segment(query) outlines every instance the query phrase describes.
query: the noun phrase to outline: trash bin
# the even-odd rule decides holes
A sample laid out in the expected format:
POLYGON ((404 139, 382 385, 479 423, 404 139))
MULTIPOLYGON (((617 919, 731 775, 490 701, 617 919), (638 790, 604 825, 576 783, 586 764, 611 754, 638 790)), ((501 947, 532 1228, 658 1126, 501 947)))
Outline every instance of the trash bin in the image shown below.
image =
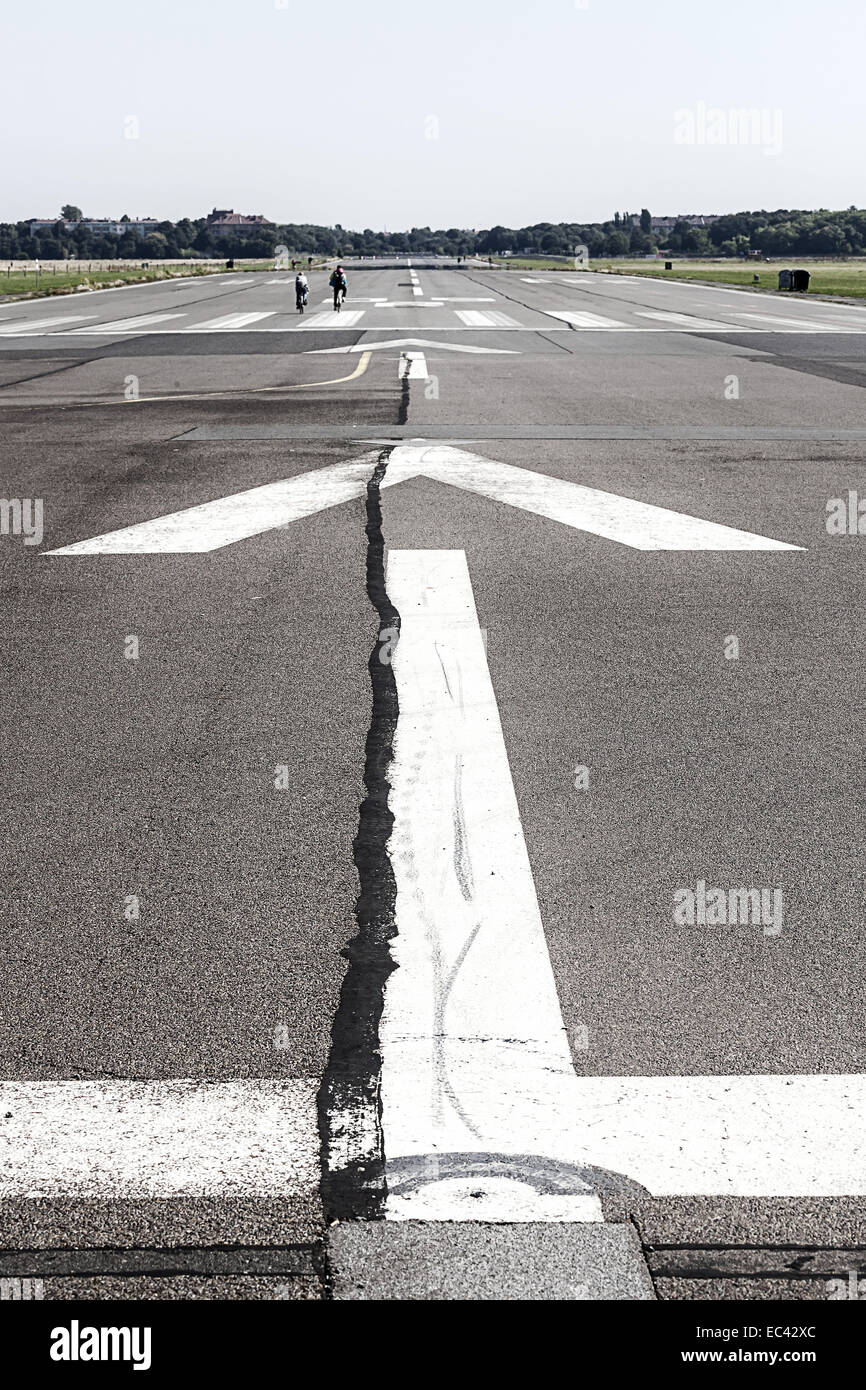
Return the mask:
POLYGON ((673 267, 672 261, 665 261, 665 267, 664 265, 665 270, 671 270, 673 267))
POLYGON ((798 292, 807 292, 809 288, 810 278, 810 272, 800 269, 791 271, 791 289, 798 292))
POLYGON ((234 259, 231 258, 226 261, 226 269, 233 270, 235 267, 234 259))
POLYGON ((793 272, 786 269, 778 272, 778 288, 781 290, 791 290, 791 279, 793 272))

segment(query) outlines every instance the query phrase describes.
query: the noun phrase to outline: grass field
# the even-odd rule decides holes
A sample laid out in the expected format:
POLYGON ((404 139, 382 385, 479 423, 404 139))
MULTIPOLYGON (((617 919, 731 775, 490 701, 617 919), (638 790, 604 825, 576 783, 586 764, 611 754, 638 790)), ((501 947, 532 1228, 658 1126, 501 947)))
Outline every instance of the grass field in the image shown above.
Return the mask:
MULTIPOLYGON (((105 288, 150 281, 226 273, 224 265, 199 265, 192 262, 185 265, 155 266, 145 269, 86 271, 82 270, 62 271, 43 270, 37 278, 34 270, 13 268, 11 273, 0 269, 0 297, 33 298, 72 293, 80 290, 105 288)), ((273 262, 245 263, 236 267, 237 271, 258 271, 270 269, 273 262)))
MULTIPOLYGON (((673 256, 673 270, 665 271, 664 260, 610 260, 600 259, 590 262, 590 269, 614 274, 643 276, 745 286, 778 292, 778 272, 787 268, 800 268, 808 270, 811 276, 809 294, 866 298, 866 261, 815 261, 794 257, 787 261, 777 260, 769 263, 745 263, 727 260, 690 261, 673 256)), ((540 271, 551 270, 567 271, 573 269, 572 263, 541 258, 512 258, 494 258, 494 264, 514 270, 540 271)))

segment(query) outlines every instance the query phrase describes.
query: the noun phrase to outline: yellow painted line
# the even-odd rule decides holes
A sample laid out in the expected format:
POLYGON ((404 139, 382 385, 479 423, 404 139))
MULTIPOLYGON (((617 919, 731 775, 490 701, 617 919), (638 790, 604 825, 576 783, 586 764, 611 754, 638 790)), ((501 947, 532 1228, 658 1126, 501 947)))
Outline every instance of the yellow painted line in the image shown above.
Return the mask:
POLYGON ((276 385, 257 388, 241 388, 234 390, 162 395, 119 400, 91 400, 18 403, 10 399, 0 400, 0 404, 22 409, 31 408, 90 406, 128 406, 133 404, 232 397, 243 397, 254 394, 297 391, 345 383, 361 377, 366 371, 372 356, 371 351, 365 351, 361 355, 355 370, 347 376, 324 381, 283 385, 276 385))

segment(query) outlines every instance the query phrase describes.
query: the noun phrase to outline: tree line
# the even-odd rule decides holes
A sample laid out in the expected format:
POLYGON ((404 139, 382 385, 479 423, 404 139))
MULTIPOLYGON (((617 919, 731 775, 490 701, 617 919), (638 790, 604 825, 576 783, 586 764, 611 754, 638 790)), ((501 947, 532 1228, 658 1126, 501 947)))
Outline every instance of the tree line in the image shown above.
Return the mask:
POLYGON ((398 232, 347 229, 306 224, 269 225, 217 236, 204 218, 161 222, 143 238, 130 229, 118 237, 91 232, 83 223, 79 209, 67 204, 64 213, 76 213, 75 225, 67 229, 62 222, 34 233, 26 222, 0 223, 0 259, 174 259, 208 257, 271 258, 277 245, 286 245, 292 254, 321 257, 402 254, 482 255, 521 254, 573 256, 577 247, 585 244, 592 259, 648 255, 660 251, 683 254, 739 257, 760 252, 767 256, 821 255, 846 256, 866 254, 866 211, 852 207, 844 211, 764 210, 725 214, 705 226, 693 226, 682 218, 670 229, 653 229, 651 213, 644 208, 639 216, 620 211, 604 223, 541 223, 515 229, 499 225, 483 230, 417 228, 398 232))

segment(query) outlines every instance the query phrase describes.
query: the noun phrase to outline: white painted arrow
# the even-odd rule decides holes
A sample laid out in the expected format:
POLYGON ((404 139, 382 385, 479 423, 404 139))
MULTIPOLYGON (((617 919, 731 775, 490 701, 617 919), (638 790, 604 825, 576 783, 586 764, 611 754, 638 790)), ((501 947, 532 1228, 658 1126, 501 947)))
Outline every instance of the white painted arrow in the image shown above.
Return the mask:
MULTIPOLYGON (((601 1169, 638 1182, 656 1195, 853 1196, 866 1192, 865 1075, 577 1076, 567 1038, 464 551, 390 551, 386 589, 402 620, 393 660, 400 712, 388 774, 393 827, 388 847, 396 882, 395 970, 387 980, 380 1030, 382 1123, 388 1195, 385 1216, 394 1219, 498 1221, 601 1221, 603 1212, 594 1188, 601 1169)), ((357 1121, 347 1114, 339 1132, 358 1133, 357 1121)))
POLYGON ((361 344, 342 346, 326 349, 311 350, 307 355, 330 355, 398 348, 410 346, 456 352, 493 355, 521 355, 518 351, 470 345, 461 345, 414 338, 401 339, 376 342, 365 341, 361 344))
MULTIPOLYGON (((730 551, 751 550, 802 550, 798 546, 486 458, 446 445, 406 444, 393 449, 381 487, 391 487, 420 476, 457 487, 640 550, 730 551)), ((287 524, 365 494, 376 453, 363 458, 249 490, 50 551, 52 555, 207 552, 287 524)))

